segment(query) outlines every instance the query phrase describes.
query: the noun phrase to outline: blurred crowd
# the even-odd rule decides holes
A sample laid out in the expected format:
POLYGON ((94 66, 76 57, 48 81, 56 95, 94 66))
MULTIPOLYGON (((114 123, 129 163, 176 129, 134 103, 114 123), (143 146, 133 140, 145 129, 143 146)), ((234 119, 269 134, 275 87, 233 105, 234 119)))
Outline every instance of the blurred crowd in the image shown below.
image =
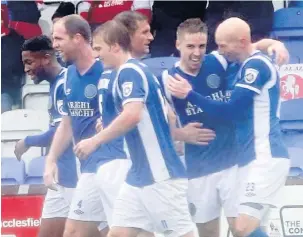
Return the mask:
MULTIPOLYGON (((269 36, 272 26, 274 9, 272 1, 159 1, 143 0, 123 1, 111 0, 109 1, 87 1, 61 2, 58 7, 49 20, 53 22, 64 16, 72 14, 79 14, 89 22, 93 31, 99 25, 111 19, 120 12, 130 10, 137 11, 147 16, 150 21, 152 32, 154 36, 154 40, 151 45, 150 57, 179 56, 174 44, 176 37, 175 33, 178 25, 185 20, 189 18, 201 18, 207 25, 209 29, 208 51, 213 51, 216 47, 214 40, 214 32, 218 24, 223 20, 233 16, 240 17, 249 23, 252 30, 252 37, 254 41, 269 36)), ((26 39, 43 34, 39 24, 41 13, 50 3, 40 0, 36 1, 1 1, 1 35, 2 39, 1 50, 1 68, 1 113, 10 110, 14 107, 21 107, 21 89, 25 82, 20 50, 21 46, 26 39)))

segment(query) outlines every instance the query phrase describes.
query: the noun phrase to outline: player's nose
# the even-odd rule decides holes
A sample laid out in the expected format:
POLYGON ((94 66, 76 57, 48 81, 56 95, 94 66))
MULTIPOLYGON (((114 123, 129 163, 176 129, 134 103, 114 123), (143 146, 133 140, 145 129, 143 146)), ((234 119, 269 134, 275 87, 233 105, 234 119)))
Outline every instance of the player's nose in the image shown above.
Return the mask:
POLYGON ((151 41, 155 40, 154 39, 153 35, 152 35, 150 31, 148 35, 148 40, 151 41))

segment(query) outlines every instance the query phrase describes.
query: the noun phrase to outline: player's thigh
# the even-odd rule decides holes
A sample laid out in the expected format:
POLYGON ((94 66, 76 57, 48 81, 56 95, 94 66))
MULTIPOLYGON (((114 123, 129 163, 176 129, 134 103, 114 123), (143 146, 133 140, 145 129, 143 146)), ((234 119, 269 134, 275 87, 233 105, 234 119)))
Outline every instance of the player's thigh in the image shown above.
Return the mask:
POLYGON ((141 230, 137 228, 128 227, 124 227, 112 226, 110 230, 108 236, 109 237, 134 237, 138 236, 138 235, 141 231, 141 230))
POLYGON ((156 235, 152 232, 150 232, 142 230, 137 234, 137 237, 153 237, 156 235))
POLYGON ((205 223, 196 223, 199 236, 200 237, 219 237, 220 223, 220 219, 218 218, 215 219, 205 223))
POLYGON ((220 172, 193 179, 189 180, 188 191, 188 196, 189 208, 192 218, 195 223, 206 223, 216 219, 220 216, 221 206, 219 197, 218 186, 220 179, 220 172))
POLYGON ((245 237, 247 236, 260 226, 260 220, 250 215, 243 214, 239 214, 234 223, 234 228, 232 229, 233 233, 233 235, 240 237, 245 237))
POLYGON ((63 237, 101 237, 99 229, 98 231, 98 226, 99 222, 89 221, 84 221, 69 219, 66 220, 65 228, 64 232, 63 237))
POLYGON ((41 219, 41 225, 40 225, 38 237, 62 237, 63 235, 65 226, 66 218, 58 217, 56 218, 41 219))
POLYGON ((149 217, 155 228, 155 232, 161 233, 165 236, 176 236, 193 235, 194 225, 192 221, 189 211, 187 198, 188 184, 188 179, 175 179, 173 180, 168 180, 159 182, 148 186, 141 190, 140 195, 141 200, 144 204, 145 208, 148 212, 149 217))
POLYGON ((111 228, 110 232, 110 236, 115 236, 121 234, 120 236, 132 236, 133 233, 136 233, 136 236, 142 229, 149 232, 153 232, 154 228, 152 223, 140 198, 141 188, 135 187, 130 185, 124 182, 121 187, 117 198, 116 199, 113 212, 111 228))
POLYGON ((89 222, 89 221, 98 223, 102 222, 106 222, 106 219, 100 195, 100 188, 98 185, 96 178, 96 174, 92 173, 83 173, 80 177, 72 199, 72 200, 68 217, 69 219, 78 221, 89 222))
POLYGON ((131 165, 131 161, 128 159, 117 159, 102 165, 98 170, 97 174, 97 180, 100 185, 101 197, 102 202, 106 216, 109 226, 111 226, 114 204, 116 200, 122 185, 126 178, 127 173, 131 165))
POLYGON ((109 232, 109 228, 107 224, 105 227, 102 227, 101 230, 99 226, 98 229, 100 231, 99 234, 100 232, 100 237, 107 237, 109 232))

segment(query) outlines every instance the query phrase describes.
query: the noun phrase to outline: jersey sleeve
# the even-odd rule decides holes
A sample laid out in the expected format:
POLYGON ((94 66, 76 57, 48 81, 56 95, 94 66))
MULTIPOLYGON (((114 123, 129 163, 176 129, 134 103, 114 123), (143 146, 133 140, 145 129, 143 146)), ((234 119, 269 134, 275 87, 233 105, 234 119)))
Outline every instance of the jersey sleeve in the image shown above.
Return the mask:
POLYGON ((218 51, 213 51, 208 55, 206 55, 213 58, 216 62, 216 63, 220 65, 224 71, 226 71, 228 67, 228 62, 221 54, 220 55, 218 51))
POLYGON ((68 115, 64 109, 65 92, 64 91, 64 82, 62 79, 62 83, 60 80, 58 86, 56 87, 54 100, 55 104, 56 113, 54 116, 54 122, 56 123, 61 121, 62 120, 62 116, 68 115))
POLYGON ((141 72, 132 68, 125 68, 120 71, 120 72, 118 76, 118 82, 117 88, 120 99, 121 97, 122 105, 124 105, 130 102, 140 101, 145 102, 147 97, 148 91, 148 84, 147 79, 143 71, 141 72))
POLYGON ((55 126, 51 126, 50 125, 49 130, 42 134, 38 135, 28 136, 25 138, 25 142, 26 146, 31 147, 46 147, 50 146, 55 133, 57 128, 60 125, 58 124, 53 125, 55 126))
POLYGON ((68 69, 67 69, 62 88, 63 95, 62 99, 63 97, 62 103, 63 101, 62 110, 62 114, 66 116, 69 116, 70 115, 69 110, 67 98, 67 96, 69 92, 67 88, 68 78, 68 69))
POLYGON ((109 88, 110 90, 109 86, 112 75, 112 71, 108 70, 103 72, 100 79, 99 78, 98 87, 98 101, 99 109, 101 117, 102 117, 103 111, 103 96, 109 88))
POLYGON ((260 59, 251 59, 244 65, 241 71, 240 79, 236 84, 235 86, 245 88, 249 90, 253 91, 258 94, 260 94, 262 89, 267 82, 271 79, 271 72, 268 66, 260 59))
POLYGON ((161 73, 163 74, 159 77, 159 82, 161 87, 162 87, 164 94, 164 95, 166 99, 169 103, 170 104, 172 105, 173 103, 172 96, 168 89, 166 85, 167 85, 168 76, 171 75, 172 75, 172 70, 165 70, 161 73))

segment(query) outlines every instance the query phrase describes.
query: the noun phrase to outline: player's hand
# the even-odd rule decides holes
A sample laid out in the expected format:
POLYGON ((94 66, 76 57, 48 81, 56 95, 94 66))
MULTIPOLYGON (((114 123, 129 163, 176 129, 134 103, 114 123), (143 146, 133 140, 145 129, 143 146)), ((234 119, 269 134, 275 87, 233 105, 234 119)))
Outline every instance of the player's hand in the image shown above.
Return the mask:
POLYGON ((22 140, 20 140, 16 143, 14 153, 15 154, 17 159, 20 161, 22 156, 29 148, 30 147, 26 146, 25 141, 23 138, 22 140))
POLYGON ((96 127, 95 128, 97 132, 99 132, 103 129, 103 125, 101 119, 97 119, 96 123, 96 127))
POLYGON ((190 91, 192 90, 192 87, 188 81, 179 75, 175 73, 174 77, 170 75, 168 76, 167 85, 166 85, 171 94, 176 97, 181 99, 185 99, 190 91))
POLYGON ((280 66, 289 62, 289 53, 287 49, 283 43, 282 42, 279 42, 275 43, 271 46, 268 49, 268 55, 272 57, 274 57, 275 62, 280 66))
POLYGON ((208 145, 210 141, 214 140, 216 136, 214 131, 210 129, 204 128, 202 128, 203 124, 201 123, 193 122, 195 123, 190 123, 185 126, 182 128, 184 136, 184 141, 187 143, 198 145, 208 145))
POLYGON ((44 173, 43 177, 45 186, 53 190, 57 191, 56 185, 58 182, 58 168, 56 162, 52 159, 49 158, 51 157, 47 157, 46 160, 45 166, 44 173))
POLYGON ((74 148, 74 152, 76 156, 80 159, 87 159, 87 158, 92 152, 96 150, 97 146, 98 145, 94 142, 93 138, 88 138, 90 139, 85 139, 79 142, 74 148))

